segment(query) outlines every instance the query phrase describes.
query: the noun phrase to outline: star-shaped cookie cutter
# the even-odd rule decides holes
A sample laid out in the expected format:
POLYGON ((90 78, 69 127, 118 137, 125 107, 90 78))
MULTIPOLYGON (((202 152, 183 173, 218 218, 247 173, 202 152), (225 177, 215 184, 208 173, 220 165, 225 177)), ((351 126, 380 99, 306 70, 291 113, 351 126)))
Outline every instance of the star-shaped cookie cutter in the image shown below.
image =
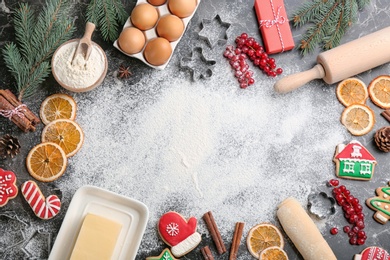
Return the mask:
POLYGON ((218 44, 225 44, 227 41, 228 37, 226 32, 230 26, 230 23, 223 22, 218 14, 212 20, 204 19, 202 20, 201 25, 201 29, 198 34, 200 39, 205 40, 210 47, 213 48, 218 44))
POLYGON ((215 60, 207 60, 204 55, 203 53, 203 49, 200 47, 195 47, 191 52, 191 53, 190 57, 185 57, 181 58, 180 63, 181 67, 189 70, 191 74, 193 81, 195 81, 201 79, 207 79, 211 77, 213 73, 212 69, 216 62, 215 60))

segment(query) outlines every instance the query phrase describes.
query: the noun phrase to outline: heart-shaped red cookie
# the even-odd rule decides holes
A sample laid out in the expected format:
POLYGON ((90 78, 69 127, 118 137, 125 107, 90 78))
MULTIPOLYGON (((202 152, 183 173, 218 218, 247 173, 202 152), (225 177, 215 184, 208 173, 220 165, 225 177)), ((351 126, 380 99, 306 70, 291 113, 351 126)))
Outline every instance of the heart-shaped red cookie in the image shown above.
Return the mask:
POLYGON ((164 242, 170 246, 172 250, 172 254, 176 257, 180 257, 186 254, 196 247, 200 243, 201 239, 200 233, 196 232, 197 223, 197 219, 194 217, 189 218, 188 221, 181 215, 178 212, 171 211, 164 214, 160 219, 158 225, 158 230, 160 235, 164 242))
POLYGON ((0 207, 2 207, 6 205, 10 199, 12 199, 16 197, 18 193, 18 189, 16 185, 15 186, 16 181, 16 177, 14 173, 10 171, 2 170, 4 169, 0 168, 0 207))

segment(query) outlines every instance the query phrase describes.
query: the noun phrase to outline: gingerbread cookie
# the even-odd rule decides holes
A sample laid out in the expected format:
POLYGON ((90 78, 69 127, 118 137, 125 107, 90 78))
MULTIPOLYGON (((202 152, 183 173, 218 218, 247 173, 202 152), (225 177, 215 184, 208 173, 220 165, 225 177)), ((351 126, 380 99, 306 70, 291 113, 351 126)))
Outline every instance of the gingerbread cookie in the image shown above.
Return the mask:
POLYGON ((376 164, 376 160, 370 152, 359 142, 353 139, 349 144, 339 144, 336 148, 335 154, 333 160, 336 164, 336 175, 341 178, 361 180, 370 180, 374 173, 374 169, 376 164))
MULTIPOLYGON (((382 224, 385 224, 390 218, 390 187, 380 187, 376 189, 376 191, 377 196, 368 199, 367 198, 366 203, 368 207, 377 212, 374 215, 374 219, 378 222, 382 224)), ((389 184, 390 186, 390 181, 389 184)))
POLYGON ((388 252, 380 247, 372 246, 365 249, 359 254, 355 255, 354 260, 390 260, 390 256, 388 252))
POLYGON ((16 176, 13 172, 4 170, 0 167, 0 207, 2 207, 6 205, 10 199, 12 199, 16 197, 18 193, 18 189, 15 183, 16 183, 16 176))
POLYGON ((155 256, 147 257, 146 260, 177 260, 176 257, 175 259, 171 252, 168 248, 167 248, 162 251, 162 252, 159 256, 155 256))
POLYGON ((40 189, 37 184, 33 181, 26 181, 21 187, 22 194, 31 207, 34 212, 36 216, 44 220, 50 219, 54 217, 59 213, 61 206, 61 202, 59 198, 55 195, 50 195, 45 199, 40 189))
POLYGON ((162 239, 167 245, 171 246, 172 254, 176 257, 180 257, 188 253, 196 247, 201 241, 201 235, 196 231, 197 223, 197 219, 194 217, 192 217, 187 221, 183 216, 176 212, 171 211, 164 214, 160 219, 158 223, 158 231, 162 239))

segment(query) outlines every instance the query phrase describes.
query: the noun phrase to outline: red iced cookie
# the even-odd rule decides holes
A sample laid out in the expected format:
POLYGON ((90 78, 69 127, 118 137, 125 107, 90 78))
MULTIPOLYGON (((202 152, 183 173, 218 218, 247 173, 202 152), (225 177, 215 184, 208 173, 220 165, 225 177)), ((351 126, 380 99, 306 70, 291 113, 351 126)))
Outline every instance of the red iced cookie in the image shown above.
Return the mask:
POLYGON ((390 256, 388 252, 385 250, 381 248, 374 246, 364 249, 361 253, 362 254, 355 255, 354 260, 390 260, 390 256))
POLYGON ((192 217, 187 221, 183 216, 176 212, 171 211, 164 214, 160 219, 158 225, 158 230, 161 237, 165 243, 172 247, 171 248, 172 254, 176 257, 180 257, 186 254, 192 250, 201 242, 201 238, 200 234, 196 231, 197 223, 197 219, 194 217, 192 217))
POLYGON ((0 168, 0 207, 2 207, 6 205, 10 199, 12 199, 16 197, 18 193, 18 189, 16 185, 15 186, 16 181, 16 177, 14 173, 10 171, 6 171, 0 168))

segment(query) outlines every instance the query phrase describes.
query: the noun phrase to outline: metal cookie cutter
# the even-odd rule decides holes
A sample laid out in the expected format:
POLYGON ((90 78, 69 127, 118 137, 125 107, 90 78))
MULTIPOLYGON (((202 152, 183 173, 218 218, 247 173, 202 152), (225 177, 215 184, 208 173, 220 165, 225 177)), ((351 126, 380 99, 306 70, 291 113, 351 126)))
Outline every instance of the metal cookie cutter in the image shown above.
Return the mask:
POLYGON ((333 197, 329 197, 325 192, 321 192, 317 193, 313 193, 309 195, 308 200, 308 205, 307 205, 309 212, 321 219, 325 219, 331 215, 335 214, 336 211, 335 206, 336 202, 334 198, 333 197))
POLYGON ((180 66, 190 71, 192 78, 193 81, 196 81, 200 79, 207 79, 211 77, 213 73, 212 69, 216 62, 215 60, 207 60, 204 55, 201 47, 195 47, 192 51, 190 57, 185 57, 181 58, 180 62, 180 66))
POLYGON ((199 38, 206 41, 211 48, 212 48, 218 44, 224 44, 226 43, 228 38, 226 32, 229 27, 230 27, 230 23, 223 22, 218 14, 211 20, 203 19, 201 23, 201 29, 199 32, 199 38))

